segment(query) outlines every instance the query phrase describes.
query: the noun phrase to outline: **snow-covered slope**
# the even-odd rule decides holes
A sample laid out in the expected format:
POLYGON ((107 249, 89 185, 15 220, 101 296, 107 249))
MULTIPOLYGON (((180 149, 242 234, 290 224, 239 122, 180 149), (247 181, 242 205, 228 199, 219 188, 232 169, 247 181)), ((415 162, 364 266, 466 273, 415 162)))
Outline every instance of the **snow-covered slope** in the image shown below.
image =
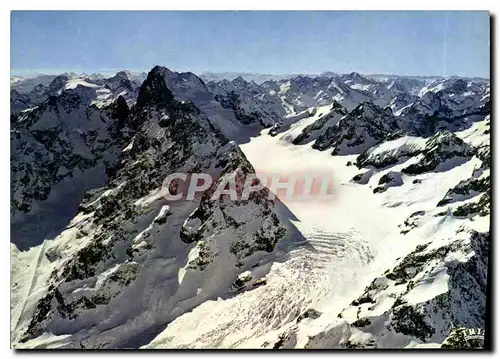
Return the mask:
POLYGON ((490 174, 490 84, 461 79, 374 78, 355 74, 294 77, 257 83, 239 78, 206 83, 192 73, 178 73, 156 65, 139 88, 125 71, 112 77, 63 75, 38 88, 39 101, 14 90, 11 101, 29 108, 11 116, 12 240, 11 334, 15 348, 383 348, 462 346, 465 329, 484 329, 489 242, 490 174), (288 197, 277 191, 278 200, 270 199, 267 187, 240 202, 224 196, 214 201, 210 199, 224 174, 241 181, 255 172, 286 177, 322 174, 330 181, 330 195, 308 198, 288 197), (167 201, 163 180, 173 172, 206 172, 215 176, 215 182, 192 201, 167 201))

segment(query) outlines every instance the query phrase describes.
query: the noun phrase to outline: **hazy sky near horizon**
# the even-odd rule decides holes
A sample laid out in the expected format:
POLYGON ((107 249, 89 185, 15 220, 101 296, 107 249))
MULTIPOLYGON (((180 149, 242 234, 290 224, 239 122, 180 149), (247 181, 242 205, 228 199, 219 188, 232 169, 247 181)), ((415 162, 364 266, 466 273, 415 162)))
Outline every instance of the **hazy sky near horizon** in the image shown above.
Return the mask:
POLYGON ((366 74, 490 76, 490 32, 489 13, 485 11, 428 11, 309 11, 257 12, 231 11, 225 12, 175 11, 11 11, 11 73, 16 74, 43 72, 109 72, 122 69, 147 71, 157 64, 179 71, 205 72, 246 72, 276 74, 336 72, 343 73, 354 71, 366 74))

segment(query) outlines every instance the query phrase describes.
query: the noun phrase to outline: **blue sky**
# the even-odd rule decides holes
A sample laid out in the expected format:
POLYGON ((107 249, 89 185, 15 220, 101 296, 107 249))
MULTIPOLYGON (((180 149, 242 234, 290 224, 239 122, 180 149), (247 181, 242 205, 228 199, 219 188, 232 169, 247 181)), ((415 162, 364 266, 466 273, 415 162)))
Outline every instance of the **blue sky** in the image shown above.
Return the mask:
POLYGON ((111 11, 107 12, 77 11, 30 12, 12 11, 11 16, 11 70, 13 74, 36 72, 61 72, 65 71, 88 72, 126 69, 147 71, 157 64, 179 71, 245 72, 276 74, 336 72, 343 73, 354 71, 367 74, 434 75, 482 76, 489 77, 489 49, 490 33, 488 12, 399 12, 348 11, 298 12, 181 12, 111 11))

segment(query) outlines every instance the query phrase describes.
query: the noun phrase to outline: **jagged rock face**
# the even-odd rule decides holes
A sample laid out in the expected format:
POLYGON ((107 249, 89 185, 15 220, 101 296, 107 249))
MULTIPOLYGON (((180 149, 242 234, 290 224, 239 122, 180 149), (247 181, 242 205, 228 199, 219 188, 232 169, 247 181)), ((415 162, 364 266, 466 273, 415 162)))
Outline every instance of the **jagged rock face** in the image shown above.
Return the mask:
POLYGON ((397 139, 386 141, 379 145, 374 146, 366 150, 356 158, 356 164, 359 168, 372 166, 379 169, 394 165, 405 161, 409 158, 420 153, 423 148, 425 143, 420 138, 403 136, 397 139))
POLYGON ((470 82, 469 83, 462 79, 455 79, 448 82, 441 93, 444 102, 446 102, 448 107, 452 110, 455 116, 460 115, 465 115, 476 112, 489 102, 489 88, 483 84, 481 84, 470 82))
POLYGON ((121 96, 119 96, 116 102, 110 106, 111 117, 117 120, 116 129, 121 130, 126 126, 131 124, 131 111, 125 99, 121 96))
POLYGON ((442 92, 436 92, 428 91, 423 95, 415 105, 418 109, 427 114, 430 115, 434 114, 437 111, 440 115, 449 116, 452 114, 452 110, 444 100, 442 92))
POLYGON ((413 95, 417 95, 424 85, 425 87, 425 81, 417 79, 398 77, 387 80, 388 88, 398 93, 407 93, 413 95))
MULTIPOLYGON (((189 267, 204 269, 219 253, 223 253, 228 246, 231 254, 236 260, 235 266, 240 267, 244 266, 248 257, 259 251, 272 252, 275 246, 285 233, 285 228, 281 227, 278 217, 273 211, 274 203, 269 197, 269 192, 266 188, 256 193, 251 193, 248 200, 233 201, 227 194, 215 199, 211 198, 220 183, 216 182, 204 193, 199 206, 187 219, 181 229, 181 240, 187 243, 197 242, 198 256, 189 263, 189 267), (225 229, 234 230, 233 239, 227 240, 232 237, 227 235, 228 231, 225 229)), ((221 176, 234 176, 238 194, 240 195, 246 179, 247 174, 251 174, 255 172, 238 149, 230 158, 227 164, 221 171, 221 176)))
POLYGON ((32 78, 16 77, 11 76, 11 80, 10 84, 12 89, 14 89, 20 93, 24 93, 23 94, 31 92, 34 88, 39 87, 43 88, 49 85, 57 75, 40 75, 32 78))
POLYGON ((490 100, 489 95, 489 86, 484 84, 466 83, 464 88, 464 81, 460 79, 450 83, 446 81, 439 84, 443 89, 438 91, 422 89, 424 94, 410 105, 403 108, 396 113, 400 116, 400 125, 407 133, 420 136, 429 136, 440 130, 458 131, 467 126, 467 117, 476 115, 483 116, 488 113, 490 100))
POLYGON ((418 100, 418 96, 411 94, 407 92, 400 92, 395 95, 388 105, 391 109, 395 115, 400 115, 402 111, 403 111, 418 100))
POLYGON ((65 87, 68 81, 69 81, 69 77, 66 75, 60 75, 55 78, 49 85, 47 91, 47 95, 50 96, 56 96, 60 94, 65 87))
POLYGON ((439 132, 426 142, 425 147, 417 158, 417 162, 410 165, 402 169, 402 173, 413 175, 434 170, 438 171, 446 169, 452 159, 459 162, 463 162, 474 155, 474 149, 458 137, 450 132, 439 132))
POLYGON ((270 92, 254 83, 247 82, 242 77, 238 77, 231 81, 224 80, 216 83, 211 81, 208 85, 208 89, 215 94, 215 99, 220 103, 223 108, 231 109, 239 121, 245 125, 256 123, 264 127, 272 125, 279 121, 286 113, 275 91, 270 92))
POLYGON ((351 326, 366 334, 364 341, 358 342, 358 346, 384 347, 384 341, 398 334, 424 342, 443 342, 449 334, 454 326, 462 326, 472 328, 484 328, 485 319, 487 258, 489 233, 481 233, 471 230, 461 230, 452 238, 442 241, 440 245, 429 243, 419 246, 411 253, 405 257, 391 270, 387 270, 384 276, 374 279, 361 296, 352 302, 350 306, 342 311, 339 316, 349 321, 351 326), (437 283, 436 276, 447 276, 448 280, 437 293, 429 292, 422 292, 426 282, 431 280, 437 283), (368 335, 380 321, 385 321, 385 328, 375 334, 368 335))
POLYGON ((97 166, 106 166, 111 163, 117 155, 117 143, 108 137, 108 131, 116 125, 107 109, 100 110, 95 107, 90 106, 86 98, 74 90, 70 90, 57 97, 52 97, 39 106, 15 116, 15 120, 12 124, 11 139, 11 194, 12 198, 11 213, 14 220, 21 214, 33 214, 32 208, 35 203, 45 201, 49 196, 53 187, 63 181, 69 182, 82 176, 84 172, 97 166))
POLYGON ((218 95, 214 96, 216 100, 220 102, 222 107, 230 109, 234 112, 237 119, 243 124, 247 125, 258 122, 265 127, 265 123, 260 119, 260 115, 256 111, 250 112, 248 115, 240 106, 241 102, 239 98, 241 96, 232 90, 224 96, 218 95))
POLYGON ((158 98, 154 99, 155 103, 161 102, 166 105, 169 102, 164 88, 169 88, 171 93, 177 100, 193 102, 197 107, 213 100, 213 94, 211 94, 203 81, 191 72, 181 73, 174 72, 164 67, 159 66, 155 66, 141 87, 138 99, 139 105, 142 105, 142 97, 141 93, 148 91, 153 95, 157 93, 158 98))
POLYGON ((378 185, 373 191, 373 193, 377 193, 384 192, 390 187, 394 187, 401 186, 403 183, 401 173, 397 172, 394 172, 390 171, 383 175, 379 180, 378 185))
POLYGON ((360 184, 367 184, 373 174, 373 170, 368 170, 368 171, 356 174, 351 180, 351 182, 354 182, 360 184))
POLYGON ((477 216, 484 217, 490 215, 491 187, 490 166, 491 162, 490 153, 490 146, 489 141, 474 148, 475 154, 480 161, 481 159, 481 164, 475 168, 470 178, 461 181, 454 187, 449 189, 443 198, 436 205, 440 207, 452 205, 453 209, 453 215, 457 217, 463 217, 471 219, 477 216), (460 204, 457 206, 454 204, 460 204))
POLYGON ((108 79, 108 85, 111 89, 115 90, 121 88, 129 92, 133 92, 135 87, 133 83, 129 78, 128 74, 124 71, 120 71, 114 76, 108 79))
POLYGON ((29 108, 31 105, 31 100, 29 96, 25 94, 20 93, 14 89, 12 89, 11 92, 11 97, 10 101, 11 109, 11 113, 19 112, 20 111, 29 108))
POLYGON ((284 97, 287 103, 291 104, 295 108, 297 112, 303 111, 309 107, 324 106, 336 101, 340 103, 345 109, 351 110, 359 104, 370 100, 370 96, 356 88, 351 87, 340 77, 319 77, 313 78, 302 76, 298 76, 280 84, 281 88, 280 95, 284 97))
POLYGON ((30 92, 19 92, 14 87, 11 91, 11 114, 20 112, 27 109, 34 107, 40 104, 46 100, 50 96, 48 92, 48 88, 42 84, 38 84, 32 88, 30 92))
POLYGON ((318 120, 304 128, 303 130, 292 142, 297 145, 306 143, 316 139, 321 136, 332 126, 338 123, 342 118, 348 114, 348 111, 335 101, 332 105, 332 110, 328 113, 324 115, 318 120))
MULTIPOLYGON (((337 102, 349 111, 364 102, 370 102, 382 107, 389 106, 396 115, 404 109, 406 113, 417 112, 416 117, 421 118, 434 113, 433 104, 440 104, 439 95, 435 95, 433 91, 426 91, 427 82, 415 79, 397 78, 390 81, 379 81, 365 77, 357 73, 342 75, 331 74, 314 77, 304 76, 297 76, 277 81, 271 80, 258 84, 246 81, 240 77, 233 80, 212 81, 208 85, 209 90, 214 93, 224 107, 233 109, 240 120, 245 124, 262 122, 265 127, 273 125, 286 114, 294 115, 313 107, 329 105, 333 102, 337 102), (420 100, 418 91, 423 91, 422 95, 427 96, 424 100, 420 100), (415 106, 409 108, 414 102, 415 106)), ((474 93, 484 93, 484 85, 478 85, 474 93)), ((455 95, 449 94, 450 99, 455 95)))
MULTIPOLYGON (((452 205, 453 209, 453 215, 456 217, 462 217, 472 219, 476 216, 486 217, 490 215, 491 187, 491 182, 489 165, 484 164, 473 173, 471 177, 465 180, 461 181, 454 187, 448 190, 443 199, 438 202, 437 206, 440 207, 452 205)), ((445 214, 441 212, 440 215, 445 214)))
MULTIPOLYGON (((153 88, 158 87, 152 81, 158 83, 159 88, 156 96, 163 97, 155 99, 156 102, 168 103, 168 96, 172 96, 177 101, 182 103, 187 102, 191 103, 203 113, 218 131, 222 133, 232 140, 239 138, 241 130, 241 123, 237 118, 239 113, 234 113, 232 108, 224 108, 215 98, 215 94, 210 91, 202 80, 192 73, 177 73, 163 67, 157 66, 154 69, 157 74, 154 75, 156 79, 144 80, 153 88), (166 92, 160 87, 165 86, 161 83, 165 83, 171 93, 166 92)), ((139 108, 141 106, 142 98, 148 92, 147 87, 143 90, 141 86, 141 92, 138 97, 139 108)))
POLYGON ((371 147, 386 137, 398 128, 396 120, 389 108, 382 109, 371 103, 364 103, 340 120, 337 125, 327 129, 323 135, 319 136, 313 145, 313 148, 321 150, 332 149, 332 154, 346 154, 359 153, 371 147))
POLYGON ((450 189, 442 200, 438 202, 437 206, 444 206, 452 203, 469 199, 474 197, 480 193, 484 193, 489 191, 490 185, 491 180, 489 174, 478 178, 472 177, 466 180, 462 181, 454 187, 450 189))
POLYGON ((443 119, 447 119, 453 117, 453 112, 442 99, 441 93, 436 93, 429 91, 410 105, 404 108, 399 111, 399 118, 400 126, 407 134, 418 136, 429 136, 434 133, 443 119))
POLYGON ((149 72, 147 77, 140 89, 137 101, 137 107, 140 108, 146 106, 167 107, 173 103, 173 95, 168 86, 163 76, 169 72, 158 66, 149 72))
MULTIPOLYGON (((109 106, 121 96, 126 99, 128 105, 132 105, 137 97, 139 88, 137 81, 131 80, 126 72, 122 71, 113 76, 108 78, 101 76, 75 76, 66 74, 48 78, 53 78, 51 82, 46 84, 40 83, 32 87, 27 87, 31 90, 20 93, 15 88, 25 88, 17 84, 12 85, 11 98, 11 113, 16 113, 39 105, 51 97, 56 97, 68 91, 78 91, 80 96, 85 96, 99 108, 109 106)), ((38 81, 44 81, 46 76, 42 76, 38 81)), ((29 82, 28 80, 23 82, 29 82)))
POLYGON ((283 90, 279 93, 286 98, 287 102, 295 107, 297 112, 301 111, 312 106, 322 106, 327 105, 333 101, 337 101, 345 108, 350 111, 363 102, 371 102, 381 107, 391 106, 394 111, 399 110, 403 107, 411 103, 410 99, 416 100, 415 94, 426 84, 422 81, 399 78, 388 82, 372 79, 354 72, 350 74, 326 76, 311 77, 298 76, 289 80, 280 81, 283 90), (404 94, 409 94, 408 100, 404 104, 400 102, 404 98, 404 94), (398 105, 396 99, 399 95, 400 100, 398 105))
POLYGON ((124 346, 112 334, 113 330, 130 330, 130 339, 148 325, 164 324, 211 296, 232 290, 231 283, 236 275, 253 266, 259 256, 272 251, 286 230, 280 223, 266 188, 252 194, 247 201, 234 201, 223 196, 212 200, 211 195, 220 184, 221 178, 206 191, 199 202, 170 202, 165 199, 164 179, 170 174, 178 172, 189 173, 204 172, 238 177, 236 181, 239 189, 246 175, 254 173, 253 168, 235 143, 229 142, 194 105, 175 101, 166 83, 167 69, 156 67, 149 73, 142 87, 135 108, 127 111, 122 99, 110 111, 119 119, 134 124, 135 132, 115 165, 109 171, 109 177, 105 186, 88 192, 79 208, 79 212, 61 238, 74 238, 49 249, 47 255, 54 268, 50 276, 45 294, 38 300, 31 319, 24 331, 21 341, 28 341, 46 332, 74 334, 73 346, 82 345, 87 348, 124 346), (121 322, 129 313, 119 312, 118 307, 132 301, 137 303, 133 310, 143 325, 121 322), (152 265, 164 266, 161 261, 171 262, 177 271, 184 267, 183 279, 165 278, 168 274, 152 265), (99 325, 99 315, 114 310, 118 327, 110 331, 106 324, 99 325), (161 291, 161 296, 137 296, 137 290, 161 291), (154 281, 166 281, 168 287, 155 289, 154 281), (198 282, 199 291, 192 293, 192 281, 198 282), (151 304, 160 311, 154 316, 150 316, 151 304), (180 304, 184 309, 179 311, 177 304, 187 299, 190 304, 180 304), (191 229, 194 220, 199 224, 195 234, 191 229), (205 278, 218 278, 217 286, 205 278))

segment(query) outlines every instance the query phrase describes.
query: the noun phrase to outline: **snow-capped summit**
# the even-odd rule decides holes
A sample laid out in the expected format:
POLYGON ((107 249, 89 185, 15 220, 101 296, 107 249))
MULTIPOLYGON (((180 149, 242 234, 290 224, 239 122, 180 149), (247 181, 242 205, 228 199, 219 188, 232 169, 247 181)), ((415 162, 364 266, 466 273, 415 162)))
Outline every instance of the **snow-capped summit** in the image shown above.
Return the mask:
POLYGON ((247 82, 242 78, 244 77, 239 76, 232 80, 232 82, 235 86, 239 86, 242 87, 246 86, 247 82))
POLYGON ((340 76, 344 83, 350 86, 355 85, 366 85, 372 83, 369 79, 364 77, 358 73, 356 72, 351 72, 351 73, 340 76))

